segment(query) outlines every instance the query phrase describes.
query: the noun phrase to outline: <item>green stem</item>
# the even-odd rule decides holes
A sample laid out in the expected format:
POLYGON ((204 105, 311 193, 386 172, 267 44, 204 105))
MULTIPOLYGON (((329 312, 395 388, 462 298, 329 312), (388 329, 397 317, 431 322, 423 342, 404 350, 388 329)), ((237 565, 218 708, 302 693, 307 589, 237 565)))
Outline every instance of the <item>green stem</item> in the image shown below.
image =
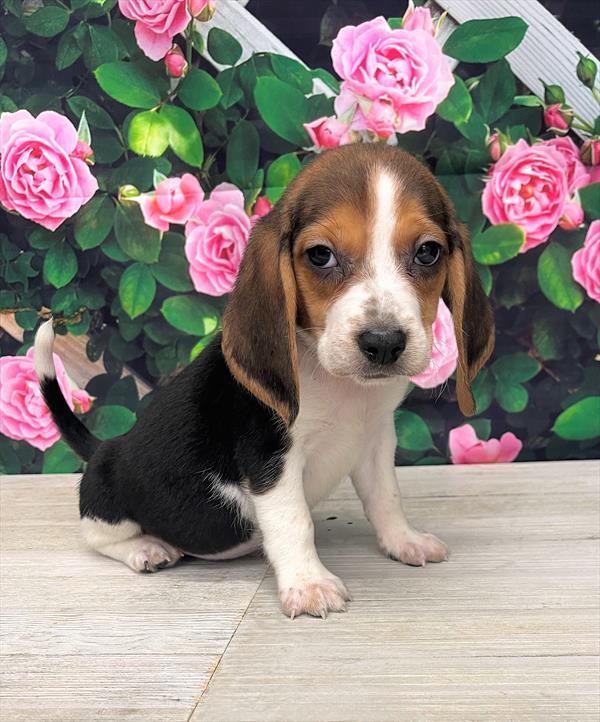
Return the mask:
POLYGON ((593 96, 600 106, 600 92, 597 88, 593 87, 591 90, 593 96))

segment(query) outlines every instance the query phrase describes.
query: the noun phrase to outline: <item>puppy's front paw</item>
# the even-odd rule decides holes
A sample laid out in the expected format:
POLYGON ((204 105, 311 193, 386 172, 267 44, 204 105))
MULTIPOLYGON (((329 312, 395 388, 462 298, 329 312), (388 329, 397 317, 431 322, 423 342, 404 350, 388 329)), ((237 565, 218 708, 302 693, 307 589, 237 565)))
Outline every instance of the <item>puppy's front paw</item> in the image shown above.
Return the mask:
POLYGON ((325 578, 311 580, 286 587, 280 591, 280 597, 283 612, 292 619, 304 613, 313 616, 325 619, 329 611, 339 612, 346 611, 346 603, 351 600, 351 596, 344 584, 339 578, 333 576, 325 578))
POLYGON ((439 539, 430 533, 420 533, 414 530, 410 530, 399 535, 391 541, 381 543, 382 549, 390 558, 408 565, 417 566, 425 566, 427 562, 439 562, 447 560, 449 554, 447 546, 439 539))

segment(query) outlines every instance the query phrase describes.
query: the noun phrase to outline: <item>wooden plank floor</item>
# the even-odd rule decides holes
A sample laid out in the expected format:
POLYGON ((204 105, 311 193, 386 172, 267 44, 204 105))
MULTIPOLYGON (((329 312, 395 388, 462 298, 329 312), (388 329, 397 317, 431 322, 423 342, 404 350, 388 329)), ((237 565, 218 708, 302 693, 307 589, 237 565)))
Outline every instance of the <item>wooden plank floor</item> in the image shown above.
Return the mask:
POLYGON ((325 563, 349 585, 354 597, 347 614, 332 615, 325 621, 302 617, 290 622, 277 610, 274 577, 260 558, 221 563, 190 561, 155 575, 138 575, 81 547, 78 536, 75 476, 4 477, 1 488, 2 534, 1 582, 3 679, 0 712, 1 722, 77 722, 125 720, 138 722, 262 722, 452 720, 533 720, 596 721, 599 715, 600 467, 599 462, 558 462, 488 466, 406 468, 398 471, 409 514, 416 525, 439 534, 452 548, 450 562, 413 569, 383 558, 349 484, 344 484, 314 512, 318 547, 325 563))

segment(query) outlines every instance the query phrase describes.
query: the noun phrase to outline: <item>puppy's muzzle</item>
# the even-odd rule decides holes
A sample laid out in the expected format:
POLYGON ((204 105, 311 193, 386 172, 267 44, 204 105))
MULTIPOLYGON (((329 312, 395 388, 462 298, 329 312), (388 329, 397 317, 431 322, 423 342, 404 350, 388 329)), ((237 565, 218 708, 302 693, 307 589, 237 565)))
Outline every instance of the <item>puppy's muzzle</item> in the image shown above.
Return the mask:
POLYGON ((361 353, 375 366, 388 366, 396 362, 406 347, 406 334, 400 329, 393 330, 383 329, 370 329, 359 334, 357 341, 361 353))

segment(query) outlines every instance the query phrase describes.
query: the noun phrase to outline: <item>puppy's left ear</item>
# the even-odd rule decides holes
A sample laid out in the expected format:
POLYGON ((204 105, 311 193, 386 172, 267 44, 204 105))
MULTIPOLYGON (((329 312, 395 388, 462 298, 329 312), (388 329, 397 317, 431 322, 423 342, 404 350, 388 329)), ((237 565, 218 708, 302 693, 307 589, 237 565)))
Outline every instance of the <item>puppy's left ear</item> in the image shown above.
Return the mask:
POLYGON ((468 231, 456 218, 453 210, 450 210, 447 232, 450 250, 447 280, 442 294, 445 302, 452 314, 458 350, 457 380, 456 385, 459 406, 464 416, 472 416, 475 412, 475 404, 470 384, 490 356, 494 348, 495 332, 492 309, 489 300, 484 292, 474 263, 468 231))

